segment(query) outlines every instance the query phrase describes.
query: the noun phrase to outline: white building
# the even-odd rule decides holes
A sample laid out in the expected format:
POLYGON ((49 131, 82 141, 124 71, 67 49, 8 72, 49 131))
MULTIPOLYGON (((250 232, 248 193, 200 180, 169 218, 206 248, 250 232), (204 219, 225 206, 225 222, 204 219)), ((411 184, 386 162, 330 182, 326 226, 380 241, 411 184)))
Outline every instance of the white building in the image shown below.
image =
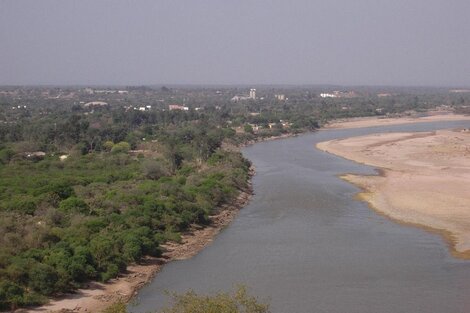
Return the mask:
POLYGON ((276 94, 275 96, 276 100, 281 101, 287 100, 286 99, 284 94, 276 94))
POLYGON ((236 95, 233 97, 231 99, 232 102, 235 102, 247 100, 255 100, 256 98, 256 89, 251 88, 249 93, 248 95, 244 94, 240 94, 236 95))
POLYGON ((326 93, 322 93, 321 92, 320 97, 325 98, 335 98, 338 96, 335 94, 326 93))
POLYGON ((236 95, 230 99, 232 100, 230 101, 236 102, 240 101, 252 99, 248 96, 244 95, 236 95))

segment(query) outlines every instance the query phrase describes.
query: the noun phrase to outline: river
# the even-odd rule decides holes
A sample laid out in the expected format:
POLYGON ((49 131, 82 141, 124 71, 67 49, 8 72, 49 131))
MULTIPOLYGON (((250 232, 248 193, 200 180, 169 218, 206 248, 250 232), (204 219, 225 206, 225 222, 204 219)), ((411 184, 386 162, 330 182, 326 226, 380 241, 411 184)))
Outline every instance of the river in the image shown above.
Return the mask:
POLYGON ((154 311, 169 303, 164 290, 182 292, 191 289, 204 293, 233 290, 234 284, 246 284, 254 295, 270 301, 272 313, 418 313, 461 313, 470 312, 470 261, 457 260, 451 256, 444 241, 439 236, 420 229, 397 224, 369 209, 365 203, 353 199, 359 189, 336 176, 346 172, 373 174, 374 169, 322 152, 314 147, 317 142, 339 138, 393 131, 424 131, 455 127, 469 127, 470 122, 435 122, 427 123, 344 130, 324 130, 283 140, 258 143, 243 150, 244 155, 254 163, 257 173, 253 180, 255 194, 249 205, 242 209, 233 223, 219 234, 212 244, 192 259, 168 263, 151 283, 139 292, 135 304, 129 306, 129 310, 136 313, 154 311))

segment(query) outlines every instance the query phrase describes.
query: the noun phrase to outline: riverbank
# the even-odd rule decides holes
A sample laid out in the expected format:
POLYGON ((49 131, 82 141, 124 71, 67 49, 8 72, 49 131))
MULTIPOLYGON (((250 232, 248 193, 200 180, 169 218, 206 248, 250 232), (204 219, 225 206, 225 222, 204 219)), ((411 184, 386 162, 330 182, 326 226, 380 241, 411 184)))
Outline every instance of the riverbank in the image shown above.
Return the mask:
POLYGON ((271 141, 276 140, 285 139, 297 136, 300 135, 297 133, 287 133, 276 136, 266 137, 258 137, 254 140, 247 141, 247 142, 242 145, 241 146, 241 147, 245 147, 253 145, 260 142, 271 141))
POLYGON ((352 118, 336 120, 332 121, 325 125, 324 129, 336 129, 357 128, 370 127, 383 126, 407 124, 443 121, 447 121, 470 120, 470 116, 467 115, 455 114, 448 112, 431 112, 426 112, 426 116, 420 115, 401 117, 394 117, 390 118, 384 117, 372 117, 352 118))
POLYGON ((211 222, 208 226, 204 227, 197 225, 193 225, 190 230, 182 235, 181 242, 170 242, 161 246, 164 251, 162 257, 157 258, 147 257, 138 264, 128 266, 127 270, 117 278, 106 283, 90 282, 87 288, 77 290, 74 294, 70 294, 60 298, 51 300, 48 304, 32 309, 22 309, 15 311, 18 313, 31 313, 44 312, 42 313, 71 312, 81 313, 88 312, 101 312, 112 304, 118 302, 129 302, 143 286, 150 282, 166 263, 176 260, 181 260, 189 258, 195 255, 211 243, 216 235, 234 219, 240 209, 247 205, 250 200, 253 193, 251 182, 251 177, 255 173, 254 168, 250 168, 250 181, 248 187, 240 193, 232 203, 224 205, 217 210, 217 213, 209 217, 211 222))
POLYGON ((385 133, 324 142, 317 144, 319 149, 354 161, 379 168, 380 175, 367 176, 350 174, 341 177, 364 190, 357 196, 362 200, 367 201, 372 208, 399 222, 416 225, 438 232, 446 239, 456 257, 470 259, 470 195, 467 190, 470 183, 470 132, 466 130, 443 130, 434 132, 414 133, 385 133))
MULTIPOLYGON (((70 294, 57 299, 53 299, 48 303, 40 307, 29 309, 18 309, 16 313, 35 313, 40 312, 44 313, 87 312, 101 312, 112 304, 120 301, 127 303, 134 297, 141 288, 151 281, 164 265, 172 261, 191 258, 211 243, 215 237, 221 230, 232 222, 239 210, 248 204, 253 193, 251 182, 251 178, 255 173, 253 166, 250 170, 250 176, 248 188, 240 193, 233 203, 227 204, 218 209, 217 214, 210 216, 211 224, 205 227, 194 225, 191 230, 182 235, 182 242, 170 242, 162 246, 164 252, 161 258, 147 257, 138 264, 130 265, 124 273, 106 283, 90 282, 87 288, 77 290, 74 294, 70 294)), ((289 133, 277 136, 267 137, 247 142, 239 147, 235 146, 223 147, 229 150, 236 150, 259 142, 283 139, 298 135, 289 133)))

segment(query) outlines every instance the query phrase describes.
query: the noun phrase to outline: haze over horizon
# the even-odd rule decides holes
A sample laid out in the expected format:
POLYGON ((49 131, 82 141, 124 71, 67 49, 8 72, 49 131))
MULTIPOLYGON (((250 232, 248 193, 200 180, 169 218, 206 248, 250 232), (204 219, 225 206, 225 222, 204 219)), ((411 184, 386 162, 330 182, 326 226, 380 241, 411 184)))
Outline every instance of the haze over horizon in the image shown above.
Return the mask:
POLYGON ((302 0, 289 1, 222 1, 218 0, 192 1, 119 1, 59 1, 5 0, 0 2, 0 85, 34 85, 38 84, 77 85, 233 84, 346 85, 445 86, 470 86, 470 18, 470 1, 417 0, 413 1, 359 0, 314 1, 302 0))

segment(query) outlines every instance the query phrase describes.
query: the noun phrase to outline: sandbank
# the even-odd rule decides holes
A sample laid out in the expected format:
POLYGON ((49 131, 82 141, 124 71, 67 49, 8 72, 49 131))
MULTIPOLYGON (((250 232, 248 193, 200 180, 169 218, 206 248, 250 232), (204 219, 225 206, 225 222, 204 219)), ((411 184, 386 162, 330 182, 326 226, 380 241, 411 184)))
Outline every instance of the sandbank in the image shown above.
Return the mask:
POLYGON ((380 168, 380 175, 369 176, 350 174, 343 175, 342 178, 360 187, 363 191, 358 196, 376 210, 397 221, 421 226, 440 233, 448 242, 454 256, 470 259, 470 130, 441 130, 434 132, 400 133, 384 133, 323 142, 316 145, 319 149, 357 162, 380 168))
POLYGON ((455 114, 448 112, 434 112, 430 111, 425 113, 425 115, 418 115, 402 117, 366 117, 335 120, 325 125, 324 129, 333 129, 354 128, 373 127, 380 126, 397 125, 414 123, 418 123, 442 121, 470 120, 470 115, 455 114))

